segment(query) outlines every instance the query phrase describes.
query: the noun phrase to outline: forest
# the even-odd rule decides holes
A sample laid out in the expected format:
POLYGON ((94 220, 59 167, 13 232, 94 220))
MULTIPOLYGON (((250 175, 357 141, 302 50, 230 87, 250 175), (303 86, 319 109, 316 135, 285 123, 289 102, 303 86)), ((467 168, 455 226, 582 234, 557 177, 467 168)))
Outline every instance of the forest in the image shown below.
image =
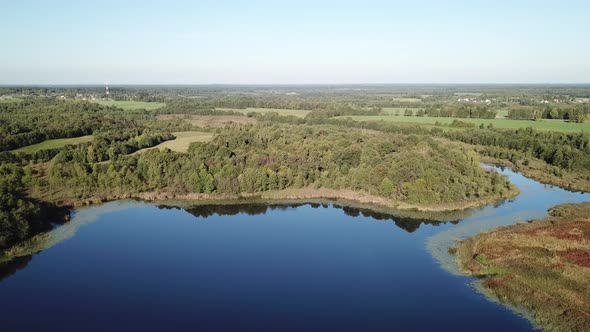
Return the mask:
POLYGON ((246 126, 230 126, 220 130, 213 142, 193 144, 186 155, 168 151, 149 151, 138 156, 122 158, 107 164, 93 162, 88 159, 90 147, 63 151, 54 158, 38 177, 47 181, 32 189, 41 191, 45 187, 61 196, 82 198, 115 192, 138 192, 165 189, 177 193, 210 193, 233 194, 285 189, 291 187, 301 188, 308 186, 358 190, 398 201, 429 204, 455 202, 491 195, 502 195, 510 185, 496 173, 484 172, 477 156, 436 142, 428 137, 383 134, 349 130, 327 125, 315 127, 266 123, 246 126))

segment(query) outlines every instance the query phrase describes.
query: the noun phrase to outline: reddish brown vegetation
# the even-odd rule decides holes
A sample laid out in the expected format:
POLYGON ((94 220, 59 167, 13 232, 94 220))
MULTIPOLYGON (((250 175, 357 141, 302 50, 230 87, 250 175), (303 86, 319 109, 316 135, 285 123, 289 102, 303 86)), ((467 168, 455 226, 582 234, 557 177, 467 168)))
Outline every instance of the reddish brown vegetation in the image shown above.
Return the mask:
POLYGON ((560 205, 551 209, 548 218, 501 228, 481 234, 460 242, 455 250, 460 267, 466 274, 484 277, 483 286, 494 296, 506 303, 528 310, 537 323, 548 330, 569 331, 590 331, 590 243, 590 203, 560 205))
POLYGON ((577 265, 584 267, 590 268, 590 251, 586 250, 581 250, 573 249, 571 250, 570 250, 559 252, 559 255, 569 261, 577 265))

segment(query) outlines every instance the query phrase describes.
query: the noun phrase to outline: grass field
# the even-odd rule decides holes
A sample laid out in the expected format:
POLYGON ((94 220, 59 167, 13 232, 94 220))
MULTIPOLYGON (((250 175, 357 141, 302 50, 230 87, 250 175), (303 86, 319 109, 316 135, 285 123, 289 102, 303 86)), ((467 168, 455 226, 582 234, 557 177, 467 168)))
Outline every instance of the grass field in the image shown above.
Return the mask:
POLYGON ((290 115, 298 117, 303 118, 312 111, 310 110, 295 110, 285 109, 263 108, 247 108, 243 109, 225 108, 216 108, 216 110, 229 111, 242 112, 240 113, 246 114, 251 112, 260 113, 266 113, 273 112, 277 113, 282 116, 288 116, 290 115))
MULTIPOLYGON (((414 97, 410 97, 403 95, 387 93, 378 93, 376 94, 372 95, 381 99, 387 99, 395 102, 410 103, 421 103, 423 99, 414 97)), ((427 96, 428 97, 430 95, 422 95, 421 97, 427 96)))
POLYGON ((24 99, 12 97, 8 98, 1 98, 0 96, 0 103, 10 103, 22 101, 24 99))
POLYGON ((113 101, 110 100, 106 101, 97 101, 97 103, 103 105, 108 106, 112 106, 121 108, 125 110, 135 110, 139 109, 154 110, 165 106, 165 103, 153 102, 126 101, 113 101))
POLYGON ((396 97, 391 99, 394 101, 399 102, 415 103, 419 103, 423 101, 419 98, 405 97, 396 97))
MULTIPOLYGON (((521 120, 499 119, 466 119, 462 118, 456 120, 473 123, 477 125, 482 123, 486 126, 491 122, 495 128, 513 129, 531 127, 541 130, 565 132, 590 132, 590 123, 570 123, 557 120, 545 120, 533 121, 521 120)), ((442 124, 450 124, 457 118, 427 117, 412 117, 388 115, 390 116, 342 116, 336 118, 350 118, 357 121, 383 121, 403 123, 411 123, 429 125, 433 125, 437 121, 442 124)))
POLYGON ((454 95, 457 96, 463 96, 474 97, 478 97, 482 95, 482 93, 478 92, 455 92, 454 95))
POLYGON ((11 151, 16 153, 20 152, 29 153, 33 153, 42 150, 49 149, 58 148, 62 147, 66 145, 72 145, 84 143, 89 142, 93 140, 93 136, 91 135, 86 136, 71 138, 57 139, 47 140, 40 143, 19 148, 11 151))
POLYGON ((255 118, 238 115, 204 115, 202 116, 198 115, 176 114, 163 114, 155 116, 157 120, 165 120, 182 119, 184 122, 189 123, 194 126, 205 128, 221 128, 227 125, 232 123, 241 124, 256 123, 257 121, 255 118))
POLYGON ((213 138, 213 134, 208 132, 192 131, 186 131, 184 132, 175 132, 172 134, 176 136, 176 139, 167 141, 153 147, 136 151, 134 154, 142 153, 148 150, 153 149, 158 149, 162 150, 167 148, 171 150, 184 153, 188 151, 190 144, 194 142, 208 142, 213 138))

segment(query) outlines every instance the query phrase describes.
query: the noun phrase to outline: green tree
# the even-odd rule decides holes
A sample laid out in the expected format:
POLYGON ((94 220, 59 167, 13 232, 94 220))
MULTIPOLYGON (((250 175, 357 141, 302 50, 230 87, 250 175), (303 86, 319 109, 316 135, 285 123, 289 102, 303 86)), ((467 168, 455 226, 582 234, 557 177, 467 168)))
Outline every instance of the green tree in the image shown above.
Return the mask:
POLYGON ((384 177, 379 186, 379 191, 380 195, 387 197, 392 197, 395 192, 396 189, 394 184, 388 177, 384 177))

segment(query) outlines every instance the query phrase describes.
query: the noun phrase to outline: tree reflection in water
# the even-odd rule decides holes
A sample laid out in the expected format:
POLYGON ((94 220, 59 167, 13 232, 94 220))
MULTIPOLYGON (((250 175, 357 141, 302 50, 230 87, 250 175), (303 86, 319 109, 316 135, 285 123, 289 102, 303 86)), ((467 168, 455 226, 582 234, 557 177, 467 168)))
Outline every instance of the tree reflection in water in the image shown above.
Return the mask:
MULTIPOLYGON (((278 211, 297 208, 307 205, 315 209, 333 207, 342 210, 345 215, 352 217, 366 217, 381 221, 393 221, 395 225, 409 233, 416 231, 422 224, 435 225, 443 224, 448 222, 454 224, 458 223, 460 219, 445 221, 394 216, 393 214, 378 212, 368 208, 361 208, 323 202, 325 203, 302 203, 280 204, 249 203, 239 204, 207 204, 181 208, 174 206, 158 205, 158 209, 182 209, 200 219, 204 219, 214 216, 229 216, 241 214, 254 215, 261 215, 271 211, 278 211)), ((129 201, 117 201, 98 206, 75 210, 75 216, 71 221, 59 226, 48 232, 40 234, 3 252, 0 256, 0 281, 14 274, 19 270, 24 269, 36 254, 53 246, 73 236, 81 226, 94 222, 99 215, 124 209, 129 208, 129 201)))
MULTIPOLYGON (((433 225, 434 226, 447 223, 456 224, 461 220, 459 219, 446 221, 442 221, 419 218, 404 217, 396 216, 392 214, 379 212, 368 208, 360 208, 337 204, 321 203, 300 203, 275 205, 263 204, 234 204, 222 205, 216 204, 195 206, 183 209, 198 218, 207 218, 215 215, 222 216, 228 216, 240 214, 255 215, 261 215, 274 210, 285 210, 308 205, 313 208, 327 208, 332 206, 343 211, 345 215, 352 217, 357 217, 361 216, 370 218, 381 221, 392 221, 400 228, 410 233, 416 231, 422 224, 433 225)), ((162 205, 158 208, 164 209, 177 208, 162 205)))

